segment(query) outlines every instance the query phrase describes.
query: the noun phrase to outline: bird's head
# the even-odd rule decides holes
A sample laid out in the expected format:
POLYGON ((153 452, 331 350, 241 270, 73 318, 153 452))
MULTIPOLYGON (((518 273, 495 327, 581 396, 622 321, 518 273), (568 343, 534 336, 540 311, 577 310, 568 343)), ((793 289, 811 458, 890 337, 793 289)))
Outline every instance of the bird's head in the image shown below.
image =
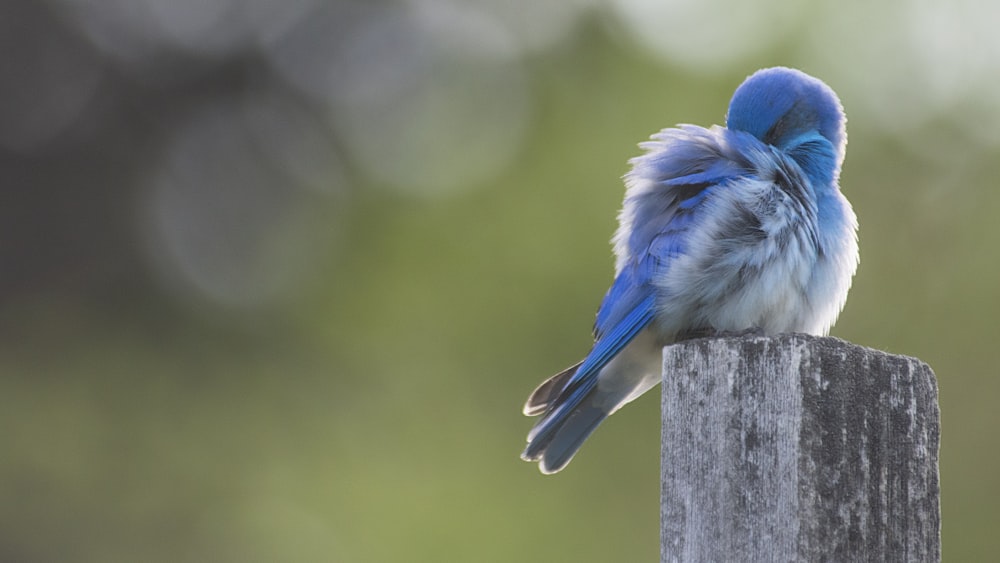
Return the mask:
POLYGON ((798 70, 782 67, 774 67, 760 70, 748 77, 736 90, 729 105, 726 121, 729 129, 748 133, 765 143, 783 150, 790 149, 818 133, 832 145, 835 161, 839 165, 843 158, 846 140, 845 117, 841 104, 835 93, 823 82, 798 70))

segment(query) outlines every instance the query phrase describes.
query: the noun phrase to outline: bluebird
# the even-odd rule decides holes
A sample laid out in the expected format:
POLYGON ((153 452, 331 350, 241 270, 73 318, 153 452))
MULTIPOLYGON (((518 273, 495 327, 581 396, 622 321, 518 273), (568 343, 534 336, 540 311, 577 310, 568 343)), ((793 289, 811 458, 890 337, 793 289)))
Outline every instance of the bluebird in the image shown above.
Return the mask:
POLYGON ((827 334, 844 305, 859 260, 856 215, 837 185, 846 147, 846 119, 838 97, 824 82, 795 69, 776 67, 756 71, 737 88, 729 104, 725 127, 684 125, 662 130, 640 145, 645 153, 631 160, 619 225, 612 241, 616 257, 615 278, 596 315, 593 348, 581 362, 547 379, 530 395, 523 409, 526 416, 542 416, 528 435, 523 457, 548 475, 564 469, 587 438, 604 419, 657 384, 661 376, 661 347, 692 336, 742 332, 827 334))

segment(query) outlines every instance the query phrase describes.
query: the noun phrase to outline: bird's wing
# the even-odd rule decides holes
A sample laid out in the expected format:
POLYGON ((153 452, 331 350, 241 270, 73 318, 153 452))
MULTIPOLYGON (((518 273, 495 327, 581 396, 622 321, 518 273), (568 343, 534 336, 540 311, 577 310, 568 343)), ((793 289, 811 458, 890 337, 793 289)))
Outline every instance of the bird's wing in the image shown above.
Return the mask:
POLYGON ((640 331, 652 320, 655 310, 655 295, 653 287, 638 268, 628 267, 620 273, 606 295, 598 312, 598 319, 595 325, 595 342, 591 351, 567 384, 567 390, 598 371, 609 361, 640 331))
POLYGON ((648 219, 641 237, 634 237, 628 243, 635 249, 641 249, 619 273, 605 296, 597 313, 594 328, 595 343, 591 351, 568 380, 563 390, 563 398, 570 393, 587 392, 592 386, 590 380, 645 327, 652 321, 656 308, 656 292, 653 280, 669 268, 671 260, 684 252, 687 243, 688 231, 693 221, 695 208, 717 184, 704 182, 705 174, 695 174, 687 177, 675 178, 663 183, 663 202, 657 215, 648 219))

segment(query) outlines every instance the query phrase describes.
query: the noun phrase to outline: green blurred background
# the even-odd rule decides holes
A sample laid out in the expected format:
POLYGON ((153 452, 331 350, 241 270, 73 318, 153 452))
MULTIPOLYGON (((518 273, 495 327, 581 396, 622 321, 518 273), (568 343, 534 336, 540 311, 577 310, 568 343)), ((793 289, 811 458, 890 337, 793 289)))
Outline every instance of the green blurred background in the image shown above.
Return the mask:
POLYGON ((548 478, 517 458, 531 421, 519 415, 524 398, 540 380, 580 358, 589 349, 592 316, 612 276, 610 246, 628 160, 651 132, 680 122, 721 123, 731 91, 754 69, 780 63, 820 76, 839 92, 848 113, 850 142, 841 184, 859 215, 862 260, 848 304, 832 334, 867 346, 920 357, 939 377, 943 429, 941 459, 944 560, 981 562, 995 557, 1000 382, 991 359, 996 334, 1000 195, 1000 37, 993 31, 997 10, 973 1, 880 3, 593 0, 334 2, 315 0, 5 0, 0 18, 0 561, 160 562, 189 561, 655 561, 658 553, 658 400, 652 392, 600 428, 567 471, 548 478))

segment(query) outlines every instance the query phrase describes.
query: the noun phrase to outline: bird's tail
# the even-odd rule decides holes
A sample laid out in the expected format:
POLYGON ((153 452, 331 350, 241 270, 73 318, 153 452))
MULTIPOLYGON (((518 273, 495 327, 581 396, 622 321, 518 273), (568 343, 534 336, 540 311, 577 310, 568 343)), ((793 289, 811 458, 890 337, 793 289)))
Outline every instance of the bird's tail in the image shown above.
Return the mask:
POLYGON ((605 409, 591 405, 581 405, 569 414, 557 420, 545 421, 539 423, 552 427, 549 431, 536 436, 528 445, 521 457, 528 461, 538 461, 541 472, 547 474, 555 473, 563 469, 572 459, 583 443, 597 427, 609 414, 605 409))
POLYGON ((537 462, 542 473, 549 474, 558 472, 568 464, 584 442, 596 428, 610 413, 606 407, 596 405, 592 399, 595 389, 591 389, 584 392, 571 395, 562 403, 549 410, 528 435, 528 444, 521 457, 526 461, 537 462))

